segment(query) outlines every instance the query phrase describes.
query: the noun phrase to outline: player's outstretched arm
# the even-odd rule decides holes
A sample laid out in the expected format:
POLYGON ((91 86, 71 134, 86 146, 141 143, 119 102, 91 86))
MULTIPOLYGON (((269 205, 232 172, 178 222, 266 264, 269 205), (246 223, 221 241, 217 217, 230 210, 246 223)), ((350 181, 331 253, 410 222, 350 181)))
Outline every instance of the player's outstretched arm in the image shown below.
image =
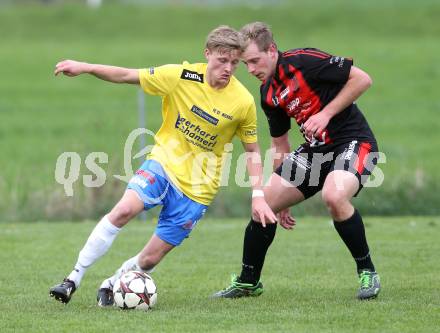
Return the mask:
POLYGON ((138 69, 132 69, 121 67, 97 64, 93 64, 71 60, 65 60, 56 64, 54 74, 57 75, 60 73, 72 77, 77 76, 84 73, 91 74, 95 76, 100 79, 111 82, 116 83, 124 83, 139 84, 139 74, 138 69))

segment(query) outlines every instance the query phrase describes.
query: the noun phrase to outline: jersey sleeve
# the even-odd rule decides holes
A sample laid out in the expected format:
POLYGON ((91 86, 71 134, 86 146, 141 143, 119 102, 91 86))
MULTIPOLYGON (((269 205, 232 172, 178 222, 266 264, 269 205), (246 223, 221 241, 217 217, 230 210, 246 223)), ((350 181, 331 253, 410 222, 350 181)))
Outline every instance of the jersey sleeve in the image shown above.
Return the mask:
POLYGON ((142 89, 147 93, 151 95, 156 95, 163 96, 167 95, 175 88, 179 81, 180 76, 183 69, 183 65, 177 65, 171 64, 157 67, 152 67, 145 69, 139 70, 139 79, 142 89))
POLYGON ((262 102, 262 107, 268 121, 271 137, 279 137, 283 135, 290 130, 291 126, 291 118, 287 115, 285 111, 280 108, 276 107, 277 108, 272 108, 262 102))
POLYGON ((245 117, 241 121, 239 126, 237 129, 236 134, 240 139, 244 143, 253 143, 257 142, 257 125, 256 108, 255 103, 252 98, 252 101, 247 108, 245 117))
POLYGON ((353 64, 353 59, 337 56, 333 56, 315 49, 304 49, 304 53, 300 55, 304 71, 307 76, 317 81, 325 81, 335 83, 346 83, 348 79, 351 68, 353 64))

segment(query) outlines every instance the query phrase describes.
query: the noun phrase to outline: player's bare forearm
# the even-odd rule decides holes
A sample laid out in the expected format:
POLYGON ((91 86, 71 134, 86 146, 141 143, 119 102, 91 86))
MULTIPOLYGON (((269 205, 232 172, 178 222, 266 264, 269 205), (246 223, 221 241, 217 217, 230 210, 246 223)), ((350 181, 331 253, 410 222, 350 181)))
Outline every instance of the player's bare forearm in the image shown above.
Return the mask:
POLYGON ((247 161, 247 169, 250 177, 251 183, 253 189, 261 189, 263 184, 263 171, 260 151, 259 147, 257 143, 243 143, 244 148, 246 152, 247 156, 246 163, 247 161))
POLYGON ((124 83, 139 84, 139 73, 137 69, 132 69, 121 67, 105 65, 95 64, 89 64, 89 73, 103 80, 115 83, 124 83))
POLYGON ((350 105, 355 101, 372 85, 372 81, 370 77, 367 73, 356 67, 352 65, 350 72, 348 80, 344 86, 334 99, 321 111, 326 112, 330 119, 350 105))
POLYGON ((352 66, 350 71, 348 80, 344 86, 334 99, 323 108, 320 112, 315 114, 308 118, 308 119, 303 125, 304 134, 308 137, 313 137, 317 133, 322 133, 325 129, 332 118, 354 102, 359 96, 371 86, 372 81, 368 74, 358 68, 352 66))
POLYGON ((60 62, 56 65, 54 74, 57 75, 60 73, 71 77, 86 73, 91 74, 95 76, 100 79, 111 82, 116 83, 124 83, 139 84, 139 73, 137 69, 132 69, 121 67, 97 64, 92 64, 84 62, 80 62, 72 60, 65 60, 60 62))
MULTIPOLYGON (((288 136, 288 131, 285 134, 279 137, 272 137, 271 145, 273 150, 273 170, 276 170, 281 164, 285 158, 290 152, 290 144, 288 136)), ((291 230, 295 226, 296 222, 294 218, 290 213, 290 209, 286 208, 281 211, 277 214, 277 218, 279 223, 284 229, 291 230)))
POLYGON ((272 137, 271 146, 273 150, 273 169, 276 170, 281 163, 282 163, 284 159, 290 152, 290 144, 288 136, 288 132, 285 133, 285 134, 279 137, 272 137))

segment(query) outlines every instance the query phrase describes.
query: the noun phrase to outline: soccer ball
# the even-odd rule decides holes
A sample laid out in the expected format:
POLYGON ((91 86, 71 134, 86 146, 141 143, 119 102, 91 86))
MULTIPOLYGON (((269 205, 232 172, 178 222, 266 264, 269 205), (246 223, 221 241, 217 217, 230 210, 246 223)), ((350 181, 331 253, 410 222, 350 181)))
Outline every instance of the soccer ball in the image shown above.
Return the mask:
POLYGON ((137 271, 129 271, 121 276, 115 283, 113 288, 113 292, 115 305, 122 309, 137 309, 146 311, 154 307, 157 301, 157 288, 152 278, 148 274, 137 271))

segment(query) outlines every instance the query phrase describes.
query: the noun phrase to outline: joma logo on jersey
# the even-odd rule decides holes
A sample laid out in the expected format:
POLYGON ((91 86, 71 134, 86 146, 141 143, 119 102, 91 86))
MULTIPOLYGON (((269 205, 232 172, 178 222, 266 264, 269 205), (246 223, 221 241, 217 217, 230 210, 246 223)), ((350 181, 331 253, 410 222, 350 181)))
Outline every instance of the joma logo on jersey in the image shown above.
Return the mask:
POLYGON ((185 69, 182 71, 181 78, 182 79, 203 83, 204 82, 203 78, 203 74, 191 71, 185 69))

